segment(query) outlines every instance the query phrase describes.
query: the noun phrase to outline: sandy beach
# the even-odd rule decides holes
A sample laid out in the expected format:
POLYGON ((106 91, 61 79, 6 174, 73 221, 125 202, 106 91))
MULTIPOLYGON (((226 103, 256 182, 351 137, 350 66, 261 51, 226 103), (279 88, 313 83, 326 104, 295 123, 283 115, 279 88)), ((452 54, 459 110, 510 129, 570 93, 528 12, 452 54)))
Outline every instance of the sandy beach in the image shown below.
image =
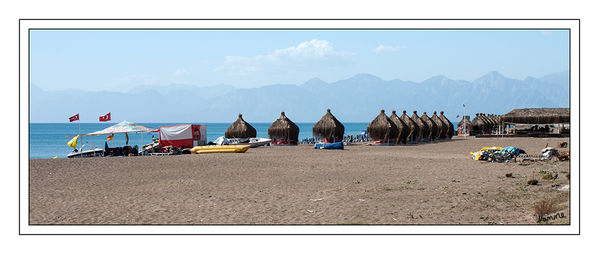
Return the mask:
POLYGON ((41 224, 537 224, 534 205, 541 200, 552 200, 554 205, 550 215, 564 213, 565 217, 545 222, 551 224, 569 224, 569 190, 559 190, 570 183, 566 177, 570 170, 569 161, 551 161, 524 163, 492 163, 473 161, 469 153, 487 146, 513 146, 523 149, 529 154, 538 154, 548 144, 553 148, 568 138, 490 138, 454 137, 453 141, 404 146, 370 146, 363 144, 350 145, 344 150, 316 150, 310 145, 253 148, 241 154, 209 154, 169 156, 60 159, 30 159, 30 209, 29 222, 34 225, 41 224), (533 176, 539 181, 539 185, 526 185, 533 176), (541 179, 547 173, 559 176, 555 179, 541 179), (510 172, 514 177, 505 177, 510 172))

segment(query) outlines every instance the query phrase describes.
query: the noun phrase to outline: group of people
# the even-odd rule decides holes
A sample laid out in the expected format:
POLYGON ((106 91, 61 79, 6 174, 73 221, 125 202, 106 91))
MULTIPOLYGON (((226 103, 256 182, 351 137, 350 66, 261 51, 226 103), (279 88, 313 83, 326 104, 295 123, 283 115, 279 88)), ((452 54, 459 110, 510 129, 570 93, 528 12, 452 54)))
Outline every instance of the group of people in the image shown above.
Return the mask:
POLYGON ((137 145, 133 146, 133 147, 126 145, 127 146, 110 148, 105 147, 105 156, 136 156, 139 154, 137 145))

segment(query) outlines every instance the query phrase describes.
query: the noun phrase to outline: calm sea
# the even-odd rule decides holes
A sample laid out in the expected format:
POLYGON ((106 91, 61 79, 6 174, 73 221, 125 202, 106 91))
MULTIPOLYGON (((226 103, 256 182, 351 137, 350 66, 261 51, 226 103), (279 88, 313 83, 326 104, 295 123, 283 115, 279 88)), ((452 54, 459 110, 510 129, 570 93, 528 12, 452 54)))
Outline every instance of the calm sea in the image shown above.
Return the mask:
MULTIPOLYGON (((52 158, 56 156, 60 158, 65 158, 68 153, 73 150, 65 144, 72 138, 66 136, 76 135, 79 133, 89 133, 104 129, 117 123, 75 123, 31 123, 29 137, 29 151, 31 159, 48 158, 52 158)), ((213 141, 223 135, 231 123, 197 123, 207 125, 207 141, 213 141)), ((158 139, 158 133, 135 133, 129 135, 129 144, 141 146, 142 142, 146 144, 150 142, 153 135, 158 139)), ((366 129, 368 123, 343 123, 345 128, 345 135, 354 135, 359 134, 366 129)), ((79 140, 79 147, 82 141, 87 146, 92 146, 103 148, 107 136, 96 136, 94 137, 84 137, 79 140)), ((312 128, 315 123, 296 123, 300 129, 299 140, 312 137, 312 128)), ((271 123, 251 123, 256 130, 258 137, 268 137, 267 130, 271 123)), ((107 144, 111 147, 125 145, 126 139, 124 134, 115 134, 115 139, 107 144)), ((157 129, 160 126, 183 124, 190 124, 188 123, 137 123, 144 126, 157 129)), ((457 126, 456 122, 453 126, 457 126)))

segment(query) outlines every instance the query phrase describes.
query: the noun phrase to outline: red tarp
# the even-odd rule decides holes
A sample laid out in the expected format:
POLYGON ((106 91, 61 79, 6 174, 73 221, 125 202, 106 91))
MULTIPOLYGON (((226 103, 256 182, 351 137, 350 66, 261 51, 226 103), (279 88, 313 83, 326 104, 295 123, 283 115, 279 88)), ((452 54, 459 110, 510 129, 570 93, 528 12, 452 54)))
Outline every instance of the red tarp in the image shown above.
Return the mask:
POLYGON ((159 133, 160 137, 159 146, 161 147, 170 146, 174 146, 182 148, 191 148, 195 146, 204 145, 207 143, 206 130, 206 125, 198 125, 186 124, 184 125, 160 126, 159 133))

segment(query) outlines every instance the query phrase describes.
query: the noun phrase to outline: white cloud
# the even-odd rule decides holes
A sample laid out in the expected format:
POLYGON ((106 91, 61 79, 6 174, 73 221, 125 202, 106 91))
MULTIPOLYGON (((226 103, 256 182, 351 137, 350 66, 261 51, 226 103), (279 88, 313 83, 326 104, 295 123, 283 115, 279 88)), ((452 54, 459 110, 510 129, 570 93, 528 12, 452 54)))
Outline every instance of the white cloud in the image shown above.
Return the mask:
POLYGON ((539 32, 542 34, 540 35, 550 35, 553 33, 551 31, 547 30, 543 30, 539 32))
POLYGON ((405 46, 400 46, 402 45, 394 46, 390 46, 380 45, 373 50, 377 53, 394 52, 396 52, 402 49, 408 48, 405 46))
POLYGON ((179 69, 177 70, 172 74, 177 77, 177 76, 181 76, 189 73, 188 72, 186 69, 179 69))
POLYGON ((253 56, 255 57, 230 56, 226 56, 224 64, 215 68, 214 71, 229 71, 235 74, 241 75, 245 75, 249 73, 259 71, 274 65, 297 64, 308 61, 324 61, 335 58, 342 58, 354 55, 356 53, 338 50, 333 47, 331 43, 325 40, 314 39, 300 43, 296 46, 292 46, 284 49, 278 49, 268 54, 253 56))

